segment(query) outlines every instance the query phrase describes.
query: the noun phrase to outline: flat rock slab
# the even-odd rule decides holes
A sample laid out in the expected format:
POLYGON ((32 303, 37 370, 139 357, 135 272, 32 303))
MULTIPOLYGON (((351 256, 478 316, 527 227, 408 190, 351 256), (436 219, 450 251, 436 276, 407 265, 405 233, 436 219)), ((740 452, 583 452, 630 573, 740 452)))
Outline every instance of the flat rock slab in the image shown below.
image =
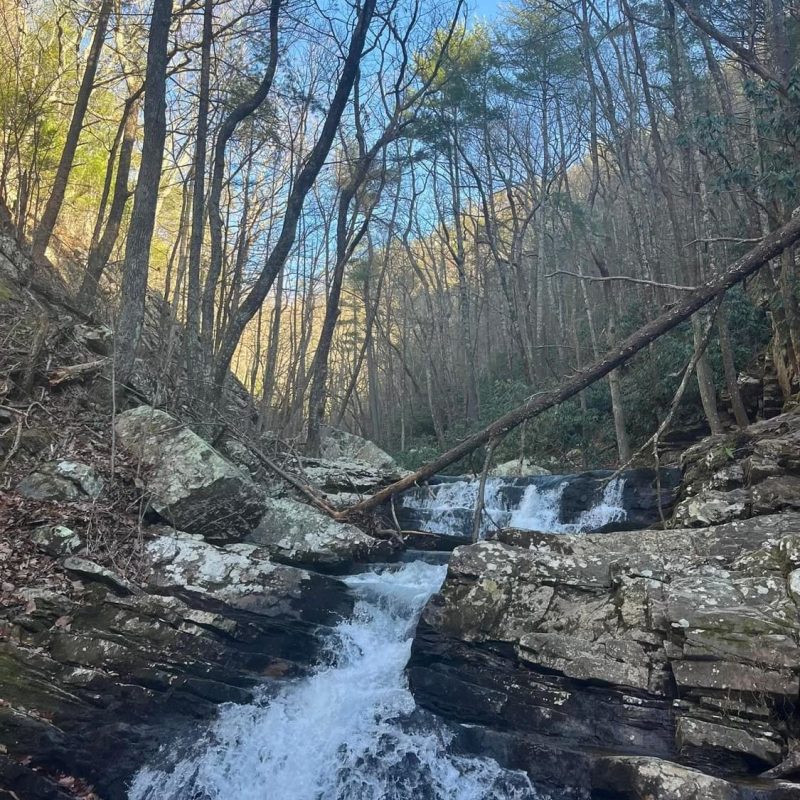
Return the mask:
POLYGON ((240 541, 256 526, 266 507, 265 497, 259 487, 201 438, 169 414, 148 406, 141 406, 118 415, 115 422, 115 430, 119 444, 134 457, 141 460, 150 503, 157 513, 177 529, 201 535, 210 541, 219 542, 240 541))
MULTIPOLYGON (((503 533, 497 539, 455 549, 444 585, 423 610, 412 647, 408 678, 419 704, 448 718, 506 735, 518 742, 536 741, 532 756, 518 764, 549 785, 596 791, 598 798, 629 798, 747 800, 757 797, 800 797, 800 785, 785 795, 786 787, 767 783, 749 795, 741 782, 745 775, 752 779, 785 760, 797 729, 800 686, 800 621, 796 600, 800 562, 800 514, 787 512, 726 523, 715 527, 602 534, 503 533), (570 766, 574 752, 619 757, 606 772, 574 771, 570 766)), ((507 744, 491 754, 503 760, 507 744)))
POLYGON ((268 498, 265 512, 258 525, 247 540, 263 547, 273 559, 290 564, 342 571, 360 562, 367 562, 385 559, 392 555, 396 547, 395 543, 370 536, 355 526, 338 522, 308 505, 286 498, 268 498))

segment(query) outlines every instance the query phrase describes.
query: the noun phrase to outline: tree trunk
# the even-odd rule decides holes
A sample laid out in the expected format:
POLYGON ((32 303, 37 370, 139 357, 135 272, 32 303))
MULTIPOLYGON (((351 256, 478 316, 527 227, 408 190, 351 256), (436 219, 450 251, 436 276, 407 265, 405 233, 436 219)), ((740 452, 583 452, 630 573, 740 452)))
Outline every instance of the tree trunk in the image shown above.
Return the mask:
POLYGON ((199 84, 195 147, 193 161, 193 182, 191 224, 189 247, 186 320, 185 325, 185 342, 187 374, 194 385, 193 395, 200 398, 204 397, 203 370, 198 368, 204 361, 201 355, 199 346, 201 303, 201 263, 205 224, 205 181, 208 126, 211 60, 211 52, 213 36, 213 0, 204 0, 203 13, 203 27, 201 43, 201 63, 199 84))
POLYGON ((325 411, 330 352, 337 321, 340 314, 341 293, 346 265, 352 249, 348 240, 349 227, 348 222, 348 210, 360 183, 366 176, 366 168, 358 170, 357 175, 342 189, 338 207, 336 233, 336 261, 327 298, 324 319, 311 369, 307 426, 306 451, 312 455, 318 455, 321 447, 321 426, 325 411))
POLYGON ((222 269, 223 254, 222 233, 222 221, 220 206, 225 168, 225 153, 227 145, 239 124, 258 109, 267 97, 273 81, 278 59, 278 29, 279 13, 282 0, 271 0, 269 24, 269 60, 264 76, 256 91, 236 106, 224 120, 220 128, 214 150, 208 208, 210 239, 210 255, 208 272, 202 298, 202 339, 207 357, 211 357, 214 349, 214 305, 217 287, 222 269))
POLYGON ((138 101, 134 101, 128 109, 120 149, 117 171, 111 205, 103 234, 98 241, 94 243, 88 255, 87 266, 78 295, 78 303, 89 312, 93 309, 99 284, 119 234, 127 201, 130 195, 128 184, 132 157, 138 130, 138 101))
POLYGON ((154 0, 148 44, 144 108, 144 130, 141 165, 134 195, 134 202, 125 251, 120 309, 115 340, 116 378, 122 385, 128 381, 133 370, 144 318, 150 250, 154 227, 166 134, 166 71, 168 60, 167 50, 172 12, 172 0, 154 0))
POLYGON ((272 315, 269 341, 262 381, 262 392, 260 418, 260 427, 262 431, 267 421, 267 410, 275 389, 279 341, 280 337, 283 295, 283 270, 278 275, 275 285, 275 297, 272 315))
POLYGON ((213 373, 215 400, 221 395, 231 360, 244 330, 265 299, 278 273, 283 269, 295 240, 299 220, 305 200, 326 160, 357 75, 359 65, 367 35, 374 13, 376 0, 365 0, 361 8, 334 96, 325 118, 320 135, 303 167, 297 176, 286 204, 280 235, 253 287, 237 310, 233 314, 221 337, 219 347, 215 357, 213 373))
POLYGON ((32 258, 37 261, 43 258, 53 232, 66 192, 70 172, 72 168, 97 70, 112 7, 112 0, 103 0, 99 10, 96 26, 66 137, 64 148, 61 155, 52 189, 39 224, 34 234, 32 245, 32 258))
POLYGON ((717 312, 717 322, 719 341, 727 387, 730 397, 732 410, 738 426, 743 429, 749 425, 749 419, 738 387, 737 374, 730 337, 730 333, 724 305, 722 305, 717 312), (733 386, 735 391, 730 390, 733 386))

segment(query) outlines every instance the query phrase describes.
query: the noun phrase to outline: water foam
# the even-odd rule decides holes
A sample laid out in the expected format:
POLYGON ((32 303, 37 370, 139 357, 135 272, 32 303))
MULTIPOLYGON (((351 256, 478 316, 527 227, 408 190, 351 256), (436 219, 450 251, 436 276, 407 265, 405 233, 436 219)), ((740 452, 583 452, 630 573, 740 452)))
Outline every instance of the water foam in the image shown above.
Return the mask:
MULTIPOLYGON (((570 533, 596 529, 613 522, 618 522, 627 518, 623 503, 624 479, 618 477, 608 481, 598 502, 584 511, 572 522, 561 522, 561 500, 570 480, 565 479, 554 485, 552 480, 543 482, 546 488, 536 483, 528 485, 517 505, 510 505, 502 489, 510 483, 507 478, 488 478, 485 485, 484 512, 481 524, 481 538, 496 529, 508 527, 554 533, 570 533)), ((472 479, 436 485, 427 495, 422 492, 407 493, 402 499, 403 506, 423 512, 422 530, 438 534, 450 534, 462 527, 465 515, 471 515, 476 505, 479 481, 472 479)))
POLYGON ((417 710, 403 671, 409 657, 414 623, 424 603, 440 586, 447 568, 416 562, 345 578, 359 598, 353 616, 338 626, 326 660, 312 675, 289 684, 275 697, 263 696, 251 704, 222 706, 219 716, 200 741, 181 757, 177 749, 165 753, 163 765, 143 769, 136 777, 129 793, 130 800, 369 800, 533 800, 539 797, 523 774, 504 770, 490 759, 464 757, 450 753, 451 733, 434 718, 417 710))
MULTIPOLYGON (((404 507, 418 509, 425 512, 426 516, 424 530, 433 533, 449 535, 459 528, 458 512, 468 509, 474 509, 476 503, 479 481, 475 480, 463 480, 438 485, 427 496, 417 492, 404 495, 401 500, 404 507)), ((505 480, 498 478, 488 478, 485 485, 484 502, 485 512, 482 528, 487 529, 504 526, 510 516, 511 511, 507 506, 500 492, 505 480)))
POLYGON ((527 487, 519 505, 510 515, 508 522, 509 527, 555 533, 572 533, 595 529, 611 523, 626 519, 626 511, 623 505, 624 479, 614 478, 606 484, 599 502, 582 512, 574 522, 566 523, 560 521, 561 498, 568 483, 565 482, 554 488, 542 491, 534 484, 527 487))

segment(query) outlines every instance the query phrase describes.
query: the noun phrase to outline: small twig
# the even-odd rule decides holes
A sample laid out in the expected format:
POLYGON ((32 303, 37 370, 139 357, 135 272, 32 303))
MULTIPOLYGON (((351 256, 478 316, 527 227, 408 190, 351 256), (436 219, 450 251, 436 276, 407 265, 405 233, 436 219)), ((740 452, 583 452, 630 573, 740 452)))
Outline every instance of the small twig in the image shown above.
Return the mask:
POLYGON ((401 528, 397 516, 394 501, 395 499, 393 495, 390 501, 390 507, 393 521, 398 532, 402 529, 401 528))

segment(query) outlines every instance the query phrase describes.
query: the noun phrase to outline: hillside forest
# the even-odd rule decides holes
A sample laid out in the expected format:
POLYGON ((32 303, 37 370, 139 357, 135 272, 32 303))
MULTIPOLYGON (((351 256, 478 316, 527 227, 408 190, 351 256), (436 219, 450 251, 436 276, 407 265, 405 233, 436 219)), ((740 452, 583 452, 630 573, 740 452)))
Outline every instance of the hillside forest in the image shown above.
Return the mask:
MULTIPOLYGON (((792 218, 800 187, 800 84, 797 67, 800 6, 785 0, 510 0, 492 8, 451 0, 0 0, 0 216, 36 263, 52 262, 63 280, 62 294, 72 306, 115 329, 114 381, 131 382, 146 325, 161 327, 160 403, 212 418, 233 374, 256 399, 259 427, 315 452, 327 423, 367 436, 413 468, 513 408, 575 376, 623 339, 687 297, 792 218)), ((498 444, 497 460, 527 456, 538 463, 590 467, 627 464, 669 415, 672 431, 722 432, 780 411, 800 389, 800 323, 796 246, 791 242, 763 268, 570 399, 516 428, 498 444)))

